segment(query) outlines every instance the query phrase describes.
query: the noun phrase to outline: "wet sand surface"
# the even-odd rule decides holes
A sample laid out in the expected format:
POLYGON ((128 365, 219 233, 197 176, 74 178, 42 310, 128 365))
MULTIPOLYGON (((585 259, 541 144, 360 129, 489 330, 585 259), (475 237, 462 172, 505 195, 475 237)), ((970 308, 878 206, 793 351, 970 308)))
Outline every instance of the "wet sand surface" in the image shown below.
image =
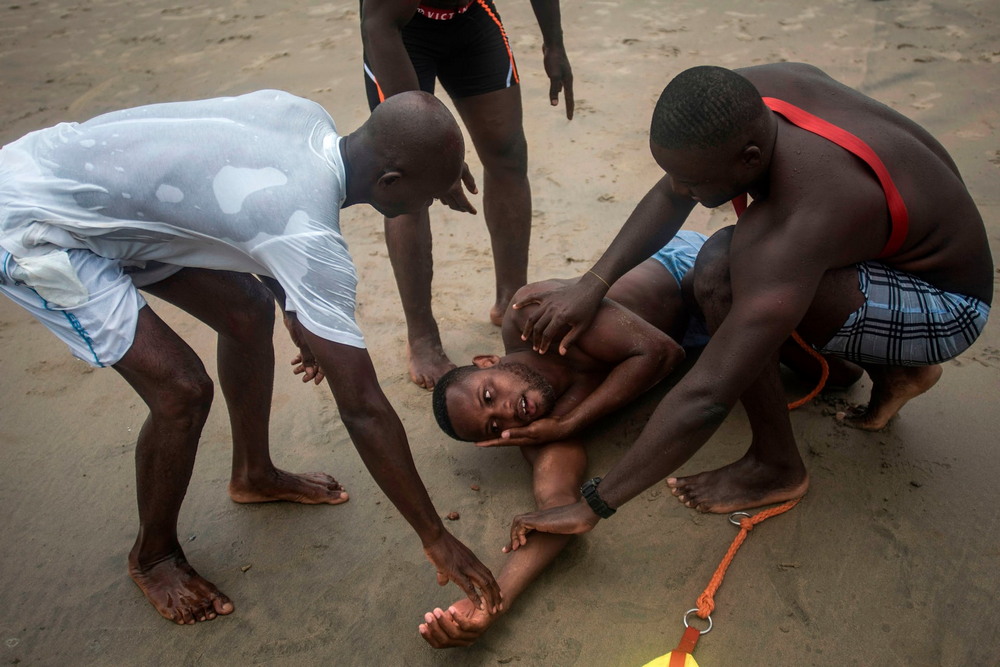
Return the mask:
MULTIPOLYGON (((146 409, 114 371, 89 369, 9 300, 0 302, 0 663, 40 665, 73 664, 640 665, 674 647, 682 632, 681 616, 694 604, 736 532, 724 516, 694 514, 657 484, 569 548, 476 647, 445 652, 431 650, 416 632, 424 612, 457 600, 457 587, 440 588, 413 532, 371 481, 350 443, 327 388, 304 386, 284 368, 294 353, 282 328, 274 332, 279 363, 271 430, 275 462, 286 469, 330 471, 349 488, 352 500, 343 506, 236 505, 227 498, 230 434, 220 396, 210 417, 180 521, 180 538, 192 564, 236 601, 234 615, 191 627, 175 627, 158 616, 126 575, 125 558, 136 532, 133 451, 146 409)), ((1000 328, 992 321, 976 345, 947 366, 938 387, 909 404, 887 431, 873 434, 842 428, 830 415, 846 403, 866 400, 869 383, 826 395, 795 413, 793 423, 813 484, 801 506, 753 531, 716 597, 715 628, 695 651, 702 665, 984 665, 997 663, 1000 527, 997 506, 1000 328)), ((810 62, 925 125, 951 152, 981 209, 996 257, 1000 255, 1000 5, 992 0, 940 2, 820 0, 807 6, 791 2, 563 2, 563 26, 576 80, 577 114, 572 123, 548 104, 540 37, 528 2, 499 1, 521 72, 535 211, 530 279, 578 276, 598 257, 659 173, 647 149, 647 129, 654 100, 673 74, 696 64, 745 65, 783 60, 810 62)), ((33 129, 133 105, 281 88, 322 102, 346 133, 366 118, 357 3, 264 2, 7 2, 0 7, 0 141, 6 143, 33 129)), ((479 449, 449 441, 433 423, 429 394, 410 383, 405 372, 404 324, 377 213, 357 207, 343 211, 342 225, 360 274, 358 315, 385 391, 405 424, 418 466, 440 513, 459 512, 449 527, 498 572, 510 517, 532 508, 526 465, 516 451, 479 449)), ((502 349, 498 331, 486 320, 494 289, 488 239, 482 220, 434 207, 435 309, 453 361, 502 349)), ((634 439, 663 389, 592 431, 590 472, 603 474, 634 439)), ((751 432, 739 408, 681 473, 716 467, 741 456, 751 432)), ((151 304, 200 354, 214 375, 214 340, 207 328, 155 299, 151 304)), ((730 210, 697 210, 687 226, 708 233, 733 222, 730 210)), ((790 398, 809 389, 790 382, 790 398)))

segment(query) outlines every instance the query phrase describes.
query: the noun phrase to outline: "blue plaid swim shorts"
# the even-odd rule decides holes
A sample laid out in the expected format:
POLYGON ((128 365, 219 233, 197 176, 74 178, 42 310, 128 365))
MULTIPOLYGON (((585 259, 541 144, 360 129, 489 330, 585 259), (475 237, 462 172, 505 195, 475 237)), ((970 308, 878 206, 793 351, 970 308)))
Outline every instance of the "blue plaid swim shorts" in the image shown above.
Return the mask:
POLYGON ((865 297, 865 303, 849 317, 843 326, 820 351, 858 362, 902 366, 917 366, 937 364, 957 356, 963 352, 978 338, 988 319, 990 307, 979 299, 959 294, 945 292, 910 274, 894 270, 878 262, 858 263, 859 288, 865 297))

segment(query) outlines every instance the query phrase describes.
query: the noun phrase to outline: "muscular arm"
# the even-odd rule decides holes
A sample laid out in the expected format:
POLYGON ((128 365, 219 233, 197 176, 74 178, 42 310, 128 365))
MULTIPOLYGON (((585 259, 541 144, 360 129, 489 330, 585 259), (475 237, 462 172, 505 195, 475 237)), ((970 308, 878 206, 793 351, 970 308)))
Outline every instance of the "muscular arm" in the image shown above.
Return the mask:
MULTIPOLYGON (((686 461, 715 432, 737 400, 758 377, 767 363, 776 362, 776 352, 809 307, 826 267, 823 243, 802 243, 800 238, 782 239, 780 234, 773 234, 764 242, 737 242, 736 236, 749 229, 737 229, 731 253, 732 307, 692 370, 663 398, 637 440, 600 483, 600 496, 615 509, 661 480, 686 461)), ((511 527, 511 548, 517 549, 527 543, 527 534, 534 530, 551 533, 575 534, 591 530, 600 519, 583 499, 571 505, 515 517, 511 527)))
POLYGON ((411 20, 421 0, 364 0, 362 7, 361 29, 364 51, 382 92, 386 98, 398 93, 420 88, 416 73, 407 53, 402 38, 401 29, 411 20))
MULTIPOLYGON (((577 434, 599 419, 626 405, 666 377, 684 357, 683 348, 667 335, 618 303, 605 298, 591 326, 578 340, 574 350, 567 357, 568 362, 592 365, 596 363, 607 365, 610 369, 597 387, 582 396, 571 396, 573 389, 566 394, 574 400, 557 403, 553 416, 559 419, 541 419, 524 428, 510 429, 504 433, 507 441, 501 440, 496 444, 536 444, 555 438, 564 438, 577 434), (532 438, 522 442, 521 438, 532 438)), ((504 322, 505 338, 509 335, 508 329, 518 331, 533 307, 511 312, 504 322)))
POLYGON ((531 0, 531 5, 543 37, 543 41, 546 47, 554 47, 563 48, 563 38, 559 0, 531 0))
POLYGON ((323 365, 337 371, 330 374, 328 381, 346 427, 363 461, 377 483, 426 544, 437 539, 444 530, 443 524, 436 512, 414 465, 405 432, 397 415, 380 388, 367 350, 331 342, 316 336, 303 327, 301 331, 312 349, 323 365))
POLYGON ((755 237, 749 227, 737 230, 731 254, 732 307, 692 370, 667 395, 657 408, 638 439, 600 484, 601 495, 612 507, 618 507, 667 476, 694 454, 716 430, 738 399, 756 379, 797 325, 812 301, 817 287, 827 267, 821 244, 810 247, 787 233, 755 237), (739 240, 740 232, 749 232, 739 240))
POLYGON ((664 175, 649 191, 634 209, 609 247, 593 267, 593 271, 612 284, 627 272, 661 248, 674 236, 695 206, 694 201, 675 195, 672 190, 669 177, 664 175))
POLYGON ((499 589, 488 569, 466 548, 445 530, 414 464, 404 429, 397 415, 380 388, 371 360, 366 350, 328 341, 300 326, 301 333, 323 367, 332 371, 327 378, 344 423, 363 462, 378 485, 419 536, 428 557, 437 568, 439 581, 446 577, 460 586, 474 603, 479 604, 481 594, 489 610, 500 604, 499 589))
POLYGON ((613 301, 605 298, 588 332, 577 341, 579 352, 614 366, 598 387, 575 408, 563 417, 573 426, 571 433, 578 433, 580 429, 622 407, 657 384, 670 373, 685 356, 683 348, 670 337, 630 311, 613 301))
POLYGON ((553 342, 561 341, 559 350, 562 355, 587 328, 610 284, 656 252, 674 236, 694 207, 695 202, 673 195, 669 178, 665 176, 646 194, 633 211, 612 243, 589 273, 584 274, 574 286, 546 294, 528 294, 516 300, 514 307, 519 308, 532 303, 540 303, 540 308, 528 317, 522 331, 523 339, 531 341, 534 348, 544 354, 553 342))

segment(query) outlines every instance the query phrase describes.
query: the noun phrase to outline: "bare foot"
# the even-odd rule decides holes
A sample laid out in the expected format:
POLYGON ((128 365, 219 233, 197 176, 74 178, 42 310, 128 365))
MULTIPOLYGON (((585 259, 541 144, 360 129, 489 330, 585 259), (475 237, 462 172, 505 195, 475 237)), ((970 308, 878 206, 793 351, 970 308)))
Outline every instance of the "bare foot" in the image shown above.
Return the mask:
POLYGON ((744 456, 740 460, 718 469, 691 476, 667 479, 667 484, 671 491, 684 505, 702 512, 727 513, 786 501, 804 496, 809 484, 808 474, 803 467, 788 468, 767 465, 750 456, 744 456))
POLYGON ((229 484, 229 494, 232 500, 239 503, 252 503, 278 501, 285 501, 306 504, 339 504, 349 501, 349 496, 342 485, 329 475, 320 472, 299 474, 290 473, 274 468, 270 474, 254 480, 234 475, 229 484))
POLYGON ((434 648, 464 647, 473 644, 489 627, 497 619, 498 614, 491 615, 475 607, 469 599, 463 598, 444 611, 439 608, 425 614, 425 623, 420 624, 418 629, 422 637, 434 648))
POLYGON ((201 577, 188 563, 182 552, 177 553, 149 567, 140 567, 135 556, 129 555, 129 574, 150 602, 163 617, 179 624, 190 624, 211 620, 220 615, 227 615, 235 610, 231 600, 210 582, 201 577))
POLYGON ((445 373, 456 367, 446 355, 439 340, 431 342, 425 339, 421 339, 408 342, 407 349, 410 378, 414 383, 423 388, 430 390, 445 373))
POLYGON ((514 290, 506 294, 498 294, 495 304, 491 307, 489 316, 492 324, 499 327, 502 326, 503 318, 517 290, 521 286, 517 286, 514 290))
POLYGON ((875 431, 883 429, 898 412, 903 405, 913 398, 925 392, 937 383, 943 372, 941 365, 918 367, 884 367, 877 371, 873 368, 868 369, 873 382, 872 394, 868 406, 860 407, 847 412, 839 412, 836 416, 842 423, 862 430, 875 431))
POLYGON ((499 301, 493 305, 490 311, 489 317, 492 324, 499 327, 502 326, 503 317, 507 309, 507 304, 501 304, 499 301))

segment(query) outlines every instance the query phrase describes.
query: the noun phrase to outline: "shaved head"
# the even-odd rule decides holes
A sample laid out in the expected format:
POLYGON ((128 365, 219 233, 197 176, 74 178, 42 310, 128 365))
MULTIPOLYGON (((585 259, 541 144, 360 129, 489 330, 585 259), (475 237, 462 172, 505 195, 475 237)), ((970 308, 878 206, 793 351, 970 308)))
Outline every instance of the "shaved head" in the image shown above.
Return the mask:
POLYGON ((421 91, 408 91, 390 97, 376 107, 364 127, 370 134, 373 146, 385 162, 384 167, 397 169, 406 174, 421 174, 430 176, 431 180, 452 184, 459 178, 464 160, 464 142, 461 130, 452 114, 438 98, 421 91))
POLYGON ((454 117, 441 101, 429 94, 419 91, 408 91, 388 98, 376 107, 366 122, 342 141, 342 151, 347 168, 347 194, 345 206, 367 202, 388 218, 417 213, 431 204, 433 199, 443 197, 458 184, 463 171, 465 147, 462 133, 454 117))
POLYGON ((747 133, 764 114, 765 108, 759 93, 751 82, 739 74, 725 68, 710 66, 699 66, 681 72, 663 90, 654 110, 651 126, 650 137, 653 143, 666 149, 714 148, 725 144, 747 133))

